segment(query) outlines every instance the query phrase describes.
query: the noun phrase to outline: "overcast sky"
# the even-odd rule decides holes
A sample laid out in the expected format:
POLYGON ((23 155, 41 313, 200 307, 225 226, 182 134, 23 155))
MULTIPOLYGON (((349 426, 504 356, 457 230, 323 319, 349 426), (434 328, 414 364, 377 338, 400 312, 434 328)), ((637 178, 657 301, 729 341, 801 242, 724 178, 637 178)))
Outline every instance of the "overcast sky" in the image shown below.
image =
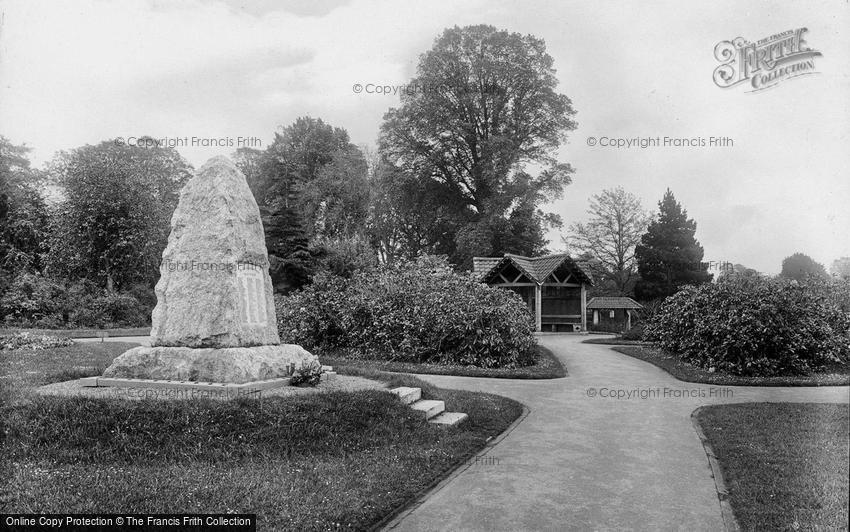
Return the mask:
MULTIPOLYGON (((782 258, 800 250, 828 267, 835 258, 850 255, 850 111, 850 7, 846 1, 812 2, 646 2, 494 1, 438 2, 303 0, 275 1, 99 1, 49 2, 0 0, 0 135, 33 148, 33 161, 40 166, 58 151, 117 137, 259 138, 265 148, 276 128, 306 114, 347 129, 356 144, 374 146, 384 111, 398 104, 398 96, 365 93, 369 85, 403 85, 413 76, 418 58, 446 27, 482 23, 543 38, 559 72, 560 90, 572 99, 579 125, 559 154, 576 168, 573 182, 550 208, 568 223, 583 220, 590 195, 618 185, 637 194, 652 211, 668 186, 696 221, 706 260, 741 263, 767 273, 778 273, 782 258), (754 41, 805 26, 807 45, 823 54, 814 59, 816 74, 789 79, 768 90, 750 93, 745 86, 721 89, 712 82, 715 44, 741 36, 754 41), (617 148, 587 145, 590 135, 597 139, 647 137, 694 138, 729 137, 733 146, 617 148), (365 90, 357 95, 352 87, 359 82, 365 90)), ((177 148, 196 168, 212 155, 232 153, 233 148, 177 148)), ((557 233, 551 234, 554 250, 561 246, 557 233)))

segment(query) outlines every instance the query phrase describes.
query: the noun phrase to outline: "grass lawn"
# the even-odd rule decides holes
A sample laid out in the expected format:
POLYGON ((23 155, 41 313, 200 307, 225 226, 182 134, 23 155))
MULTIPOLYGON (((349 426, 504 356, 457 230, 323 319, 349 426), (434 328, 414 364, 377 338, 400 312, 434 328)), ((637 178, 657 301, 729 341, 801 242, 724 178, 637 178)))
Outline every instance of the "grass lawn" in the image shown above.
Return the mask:
POLYGON ((744 530, 848 530, 848 474, 850 470, 850 411, 847 404, 750 403, 705 407, 697 411, 697 420, 709 440, 721 466, 735 516, 744 530))
POLYGON ((803 376, 755 377, 738 376, 717 372, 712 373, 705 369, 690 364, 673 355, 668 354, 657 348, 648 346, 620 346, 612 348, 618 352, 651 363, 670 373, 673 377, 686 382, 733 386, 837 386, 850 384, 850 365, 837 365, 821 372, 803 376))
POLYGON ((464 376, 519 379, 546 379, 561 378, 567 376, 567 370, 554 354, 547 348, 538 345, 538 360, 535 365, 512 369, 496 368, 484 368, 473 366, 415 363, 395 361, 376 360, 348 357, 341 353, 325 355, 320 355, 321 363, 333 366, 335 370, 340 369, 375 369, 386 372, 464 376))
POLYGON ((109 342, 101 343, 76 343, 70 346, 44 350, 20 349, 10 351, 0 350, 0 379, 10 381, 17 387, 31 387, 56 382, 60 382, 90 376, 100 375, 110 364, 114 358, 131 348, 139 346, 135 343, 109 342))
POLYGON ((369 372, 370 377, 423 388, 423 398, 443 399, 451 410, 466 412, 470 418, 458 427, 449 428, 430 425, 390 394, 375 390, 225 401, 199 399, 167 401, 47 397, 33 394, 30 388, 53 380, 70 365, 104 366, 130 345, 106 342, 40 351, 0 351, 0 447, 4 459, 0 465, 0 513, 101 512, 156 513, 182 512, 205 513, 257 513, 261 530, 367 529, 399 510, 506 429, 521 415, 522 405, 509 399, 488 394, 437 389, 409 375, 369 372))

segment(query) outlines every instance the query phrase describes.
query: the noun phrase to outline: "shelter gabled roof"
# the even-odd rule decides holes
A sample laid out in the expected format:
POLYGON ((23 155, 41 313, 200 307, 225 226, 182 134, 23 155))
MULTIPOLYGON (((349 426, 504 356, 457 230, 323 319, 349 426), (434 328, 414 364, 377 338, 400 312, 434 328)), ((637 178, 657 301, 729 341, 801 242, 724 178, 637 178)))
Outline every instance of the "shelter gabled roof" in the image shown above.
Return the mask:
POLYGON ((539 257, 528 257, 512 254, 505 254, 503 258, 493 257, 473 257, 473 270, 481 280, 485 280, 503 268, 506 264, 511 263, 533 281, 542 284, 549 276, 553 272, 565 264, 578 275, 580 281, 593 285, 593 280, 586 266, 574 260, 567 254, 556 254, 539 257))
POLYGON ((484 274, 490 271, 495 266, 500 263, 504 259, 501 257, 473 257, 473 272, 480 274, 484 274))
POLYGON ((629 297, 616 297, 604 296, 602 297, 595 297, 590 300, 587 305, 587 309, 639 309, 644 307, 629 297))

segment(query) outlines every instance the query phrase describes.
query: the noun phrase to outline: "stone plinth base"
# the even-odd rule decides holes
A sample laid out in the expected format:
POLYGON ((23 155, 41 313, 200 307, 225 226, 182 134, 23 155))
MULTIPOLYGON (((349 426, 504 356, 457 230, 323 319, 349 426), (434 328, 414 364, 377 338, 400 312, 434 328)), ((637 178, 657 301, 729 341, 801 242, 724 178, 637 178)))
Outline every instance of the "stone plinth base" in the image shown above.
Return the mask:
POLYGON ((225 383, 239 384, 290 377, 293 367, 297 374, 306 366, 316 371, 322 369, 318 358, 298 345, 286 344, 250 347, 224 348, 151 347, 136 347, 122 354, 105 370, 103 377, 110 378, 141 379, 225 383))
POLYGON ((236 396, 253 394, 257 392, 288 386, 290 382, 290 378, 281 378, 262 381, 255 381, 241 384, 183 381, 97 377, 86 377, 78 380, 79 385, 85 387, 107 387, 145 389, 179 390, 195 393, 199 396, 206 394, 216 394, 220 392, 236 396))

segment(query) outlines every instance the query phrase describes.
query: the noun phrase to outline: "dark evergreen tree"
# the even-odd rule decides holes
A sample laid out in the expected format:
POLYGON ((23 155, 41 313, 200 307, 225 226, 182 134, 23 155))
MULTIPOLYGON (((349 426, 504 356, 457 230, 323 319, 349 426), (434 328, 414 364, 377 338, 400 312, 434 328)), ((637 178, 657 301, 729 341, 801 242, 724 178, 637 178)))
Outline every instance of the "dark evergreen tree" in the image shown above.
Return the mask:
POLYGON ((262 206, 261 211, 270 263, 270 274, 274 282, 276 290, 286 292, 302 286, 308 282, 312 272, 312 259, 309 249, 309 240, 304 232, 300 217, 296 209, 285 204, 277 204, 270 207, 262 206))
POLYGON ((646 301, 667 297, 678 291, 680 287, 690 284, 700 284, 711 281, 713 276, 707 272, 708 265, 702 263, 704 252, 703 248, 695 238, 696 223, 687 217, 687 213, 676 200, 672 192, 668 189, 659 205, 659 213, 657 219, 653 220, 635 250, 640 278, 635 287, 635 294, 638 299, 646 301))

